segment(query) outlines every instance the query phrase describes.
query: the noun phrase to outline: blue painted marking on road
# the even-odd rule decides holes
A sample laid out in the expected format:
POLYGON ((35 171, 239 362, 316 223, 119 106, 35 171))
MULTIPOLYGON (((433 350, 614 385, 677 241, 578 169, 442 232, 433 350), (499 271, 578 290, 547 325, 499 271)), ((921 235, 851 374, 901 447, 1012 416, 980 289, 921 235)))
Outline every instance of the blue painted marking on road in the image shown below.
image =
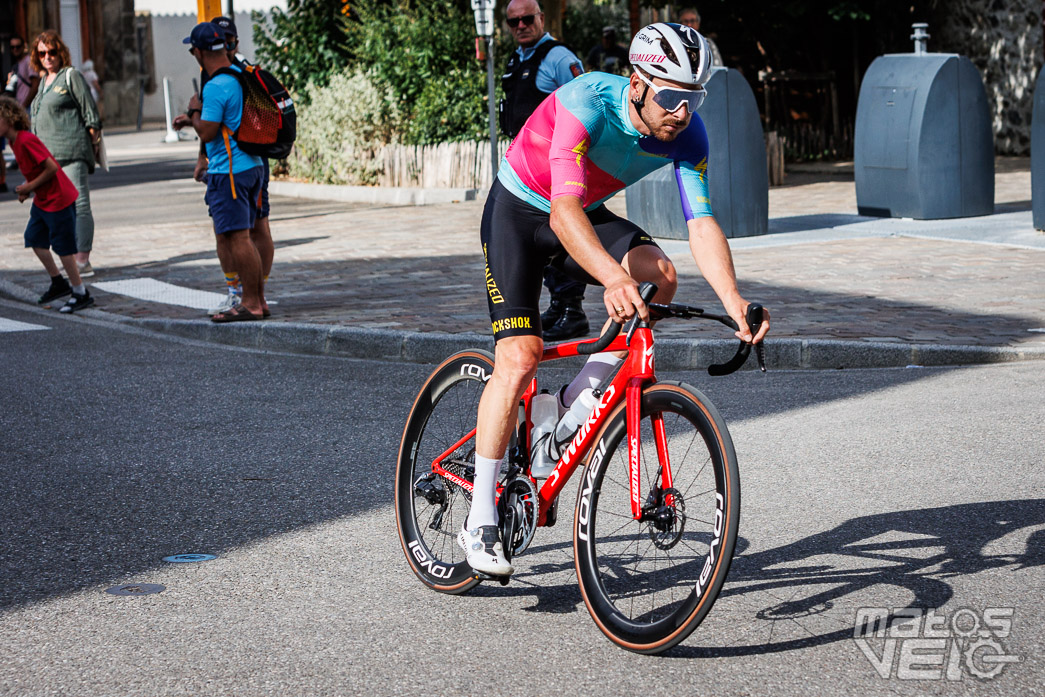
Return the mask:
POLYGON ((129 583, 131 584, 123 584, 106 589, 105 593, 121 596, 138 596, 159 593, 165 590, 165 586, 157 584, 140 583, 142 584, 129 583))
POLYGON ((200 554, 180 554, 164 557, 162 561, 173 563, 187 563, 200 562, 212 560, 217 558, 216 555, 208 554, 200 554))

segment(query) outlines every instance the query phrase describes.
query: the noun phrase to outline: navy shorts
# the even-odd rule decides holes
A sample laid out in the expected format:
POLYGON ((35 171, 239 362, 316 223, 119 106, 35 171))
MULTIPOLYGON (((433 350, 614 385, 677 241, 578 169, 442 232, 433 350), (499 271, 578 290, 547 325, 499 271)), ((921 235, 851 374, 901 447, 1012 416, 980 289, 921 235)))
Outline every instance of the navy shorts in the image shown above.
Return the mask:
POLYGON ((262 166, 232 174, 208 172, 205 198, 216 234, 223 234, 241 230, 248 230, 252 228, 258 215, 258 208, 263 172, 262 166), (235 197, 232 186, 233 181, 235 186, 235 197))
POLYGON ((59 257, 75 254, 77 250, 75 233, 76 229, 76 212, 74 203, 65 208, 55 212, 45 211, 33 204, 30 211, 30 217, 24 233, 25 247, 30 248, 52 249, 59 257))

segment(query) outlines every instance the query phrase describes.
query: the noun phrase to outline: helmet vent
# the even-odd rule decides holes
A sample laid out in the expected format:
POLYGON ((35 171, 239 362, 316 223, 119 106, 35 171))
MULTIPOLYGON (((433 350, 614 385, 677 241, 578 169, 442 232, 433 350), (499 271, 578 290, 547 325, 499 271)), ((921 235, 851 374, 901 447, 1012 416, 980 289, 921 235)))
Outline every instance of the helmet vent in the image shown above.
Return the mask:
POLYGON ((676 65, 681 67, 681 63, 666 38, 661 37, 659 40, 660 45, 665 54, 666 58, 676 65))
POLYGON ((693 67, 695 73, 701 65, 701 58, 699 48, 692 46, 686 46, 686 52, 690 62, 693 67))

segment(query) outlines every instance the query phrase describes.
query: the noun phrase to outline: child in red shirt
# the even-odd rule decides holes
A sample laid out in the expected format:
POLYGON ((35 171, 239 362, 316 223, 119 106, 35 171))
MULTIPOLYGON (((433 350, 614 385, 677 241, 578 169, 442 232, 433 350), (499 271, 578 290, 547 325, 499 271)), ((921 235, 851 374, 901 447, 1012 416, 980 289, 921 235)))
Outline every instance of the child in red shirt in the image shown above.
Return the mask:
POLYGON ((75 202, 79 193, 44 145, 29 129, 29 119, 23 107, 12 98, 2 97, 0 101, 0 136, 9 140, 18 165, 26 181, 15 189, 21 203, 34 194, 30 217, 25 232, 25 246, 33 250, 51 277, 51 285, 37 301, 42 304, 71 294, 70 300, 59 310, 63 313, 71 313, 91 305, 95 302, 82 282, 74 256, 77 250, 75 238, 75 202), (51 254, 51 248, 58 255, 70 280, 63 278, 51 254))

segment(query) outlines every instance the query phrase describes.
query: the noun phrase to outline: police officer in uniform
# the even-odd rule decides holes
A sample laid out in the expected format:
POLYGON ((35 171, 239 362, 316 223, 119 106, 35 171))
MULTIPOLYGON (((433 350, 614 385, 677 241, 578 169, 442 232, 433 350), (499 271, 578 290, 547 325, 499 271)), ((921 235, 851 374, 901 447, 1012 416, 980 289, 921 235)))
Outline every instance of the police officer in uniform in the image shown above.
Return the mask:
MULTIPOLYGON (((500 123, 502 132, 513 139, 539 104, 560 86, 583 73, 582 63, 570 49, 544 31, 544 14, 536 0, 511 0, 506 10, 507 24, 518 46, 509 59, 502 81, 505 96, 500 105, 500 123)), ((582 307, 585 285, 548 266, 544 273, 544 283, 551 293, 551 305, 541 316, 544 340, 550 342, 561 341, 587 334, 590 328, 582 307)))

